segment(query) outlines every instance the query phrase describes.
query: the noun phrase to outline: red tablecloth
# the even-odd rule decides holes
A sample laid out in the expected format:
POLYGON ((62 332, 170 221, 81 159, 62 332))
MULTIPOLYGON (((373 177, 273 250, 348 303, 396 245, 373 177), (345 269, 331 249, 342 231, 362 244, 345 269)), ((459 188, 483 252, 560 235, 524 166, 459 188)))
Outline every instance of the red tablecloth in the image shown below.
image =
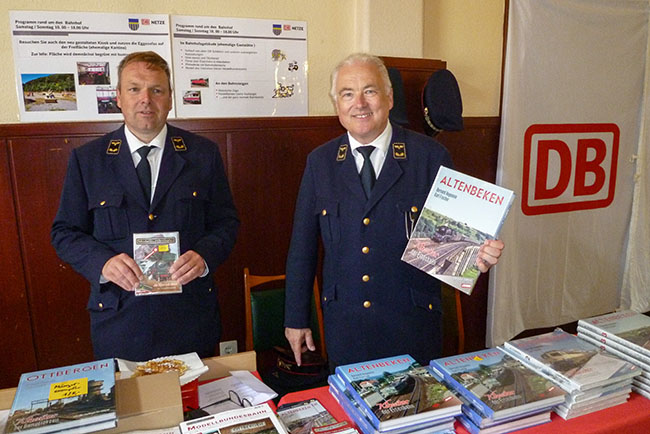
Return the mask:
MULTIPOLYGON (((552 412, 552 422, 519 431, 527 434, 554 434, 563 433, 642 434, 650 433, 650 401, 638 394, 632 393, 627 403, 572 419, 566 421, 552 412)), ((337 421, 346 420, 353 422, 330 394, 327 386, 299 392, 290 393, 281 398, 279 405, 313 398, 317 398, 321 403, 332 415, 337 421)), ((460 434, 469 434, 459 422, 455 423, 456 432, 460 434)))

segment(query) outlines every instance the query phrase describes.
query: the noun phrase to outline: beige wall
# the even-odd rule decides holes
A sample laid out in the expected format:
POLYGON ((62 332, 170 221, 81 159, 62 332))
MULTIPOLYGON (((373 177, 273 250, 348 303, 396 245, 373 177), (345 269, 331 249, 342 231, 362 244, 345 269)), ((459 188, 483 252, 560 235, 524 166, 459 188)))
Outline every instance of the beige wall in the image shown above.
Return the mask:
POLYGON ((272 19, 277 18, 306 21, 308 26, 309 88, 309 115, 329 115, 334 113, 328 96, 330 71, 337 61, 354 51, 368 51, 374 54, 401 57, 423 57, 438 58, 449 61, 449 67, 459 79, 463 95, 465 116, 493 116, 498 114, 498 105, 501 61, 503 4, 504 0, 468 0, 461 2, 454 0, 214 0, 43 0, 29 4, 24 0, 3 0, 0 6, 0 53, 5 61, 0 64, 0 93, 3 97, 3 103, 0 107, 0 123, 15 123, 19 121, 9 17, 9 10, 80 11, 122 13, 155 13, 272 19))
POLYGON ((463 100, 463 116, 495 116, 499 115, 505 0, 424 0, 424 32, 423 57, 446 60, 448 69, 453 72, 459 83, 463 100))

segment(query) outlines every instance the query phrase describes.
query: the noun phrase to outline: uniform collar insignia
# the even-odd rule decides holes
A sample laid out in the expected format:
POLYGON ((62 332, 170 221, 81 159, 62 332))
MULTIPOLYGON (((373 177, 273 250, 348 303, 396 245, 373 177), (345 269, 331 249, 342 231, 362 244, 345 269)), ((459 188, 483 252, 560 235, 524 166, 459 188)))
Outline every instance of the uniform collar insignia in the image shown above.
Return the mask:
POLYGON ((182 137, 178 136, 171 138, 174 149, 178 152, 187 150, 187 148, 182 137))
POLYGON ((106 152, 109 155, 118 155, 121 147, 122 141, 121 139, 116 139, 110 141, 108 146, 106 152))
POLYGON ((346 159, 348 148, 348 144, 341 144, 338 149, 336 161, 343 161, 346 159))
POLYGON ((393 158, 396 159, 405 160, 406 158, 406 148, 405 143, 401 143, 397 142, 392 144, 393 158))

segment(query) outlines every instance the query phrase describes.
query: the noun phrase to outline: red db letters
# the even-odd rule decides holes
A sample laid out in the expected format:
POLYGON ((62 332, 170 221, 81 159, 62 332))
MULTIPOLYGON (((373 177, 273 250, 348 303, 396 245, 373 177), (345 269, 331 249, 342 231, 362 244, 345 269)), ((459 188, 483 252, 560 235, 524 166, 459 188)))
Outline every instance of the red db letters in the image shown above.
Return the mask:
POLYGON ((526 131, 524 141, 524 157, 522 187, 522 212, 527 215, 536 215, 607 207, 613 201, 615 190, 617 161, 620 131, 615 124, 537 124, 529 127, 526 131))

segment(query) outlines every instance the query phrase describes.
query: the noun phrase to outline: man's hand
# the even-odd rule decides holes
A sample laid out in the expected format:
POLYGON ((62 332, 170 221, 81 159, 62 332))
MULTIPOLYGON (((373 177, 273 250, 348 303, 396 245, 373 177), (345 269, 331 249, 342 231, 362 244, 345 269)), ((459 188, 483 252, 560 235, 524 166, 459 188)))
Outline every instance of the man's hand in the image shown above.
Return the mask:
POLYGON ((301 353, 307 350, 315 351, 316 349, 313 339, 311 329, 307 328, 299 329, 289 328, 285 328, 285 336, 289 342, 295 358, 297 365, 301 367, 301 353))
POLYGON ((109 259, 102 268, 102 275, 109 281, 113 282, 126 291, 134 291, 138 285, 143 273, 135 261, 131 257, 124 253, 121 253, 109 259))
POLYGON ((478 269, 482 272, 487 272, 491 266, 495 265, 501 255, 505 245, 502 240, 486 240, 480 248, 477 260, 478 269))
POLYGON ((205 269, 205 261, 199 254, 192 250, 188 250, 178 258, 170 268, 169 270, 172 274, 172 279, 177 281, 183 285, 190 282, 204 273, 205 269))

